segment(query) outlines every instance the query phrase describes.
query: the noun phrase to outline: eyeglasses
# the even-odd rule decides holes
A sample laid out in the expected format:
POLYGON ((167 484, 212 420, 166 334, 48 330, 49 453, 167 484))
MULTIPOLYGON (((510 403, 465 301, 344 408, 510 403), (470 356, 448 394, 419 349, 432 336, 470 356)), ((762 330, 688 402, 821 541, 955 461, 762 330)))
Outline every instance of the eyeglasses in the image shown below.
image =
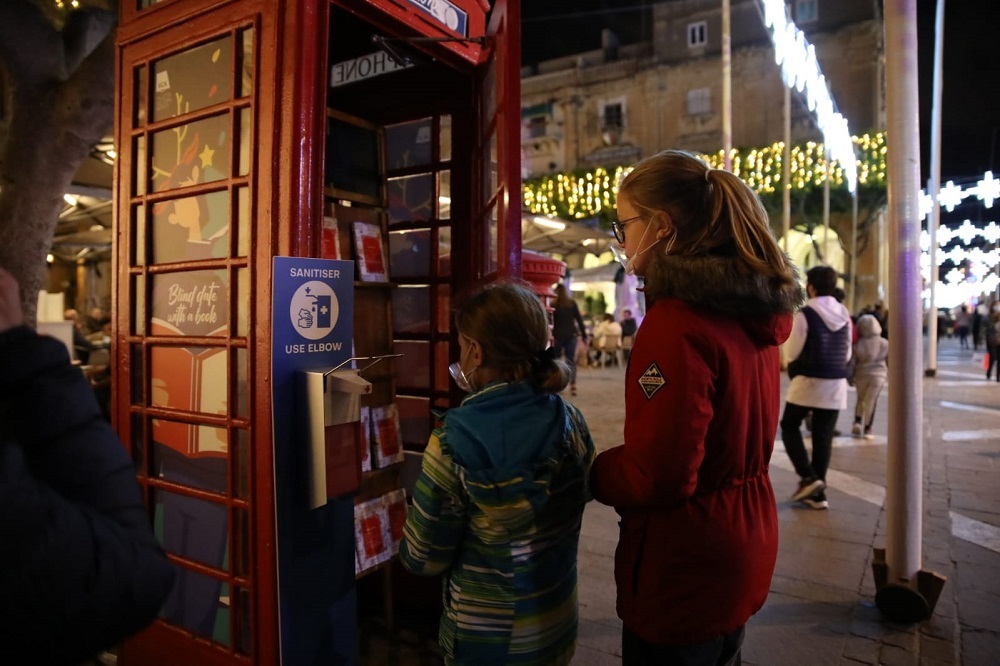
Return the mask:
POLYGON ((620 221, 613 219, 611 223, 613 232, 616 239, 620 244, 624 244, 625 240, 625 226, 631 222, 640 219, 644 219, 645 216, 639 215, 620 221))

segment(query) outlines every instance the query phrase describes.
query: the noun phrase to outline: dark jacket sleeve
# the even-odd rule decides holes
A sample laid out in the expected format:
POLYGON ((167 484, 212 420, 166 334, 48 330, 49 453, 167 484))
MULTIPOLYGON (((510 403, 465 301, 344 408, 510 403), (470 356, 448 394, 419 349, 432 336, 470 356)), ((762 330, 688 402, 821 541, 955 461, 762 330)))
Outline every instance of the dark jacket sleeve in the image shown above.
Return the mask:
POLYGON ((71 366, 64 346, 54 339, 36 335, 28 329, 16 329, 0 334, 0 563, 0 653, 13 663, 78 663, 151 623, 172 587, 174 571, 152 533, 131 460, 109 424, 102 419, 89 384, 79 369, 71 366))
POLYGON ((587 332, 580 311, 578 307, 574 302, 573 306, 575 319, 579 328, 580 334, 581 339, 586 340, 587 338, 587 332))

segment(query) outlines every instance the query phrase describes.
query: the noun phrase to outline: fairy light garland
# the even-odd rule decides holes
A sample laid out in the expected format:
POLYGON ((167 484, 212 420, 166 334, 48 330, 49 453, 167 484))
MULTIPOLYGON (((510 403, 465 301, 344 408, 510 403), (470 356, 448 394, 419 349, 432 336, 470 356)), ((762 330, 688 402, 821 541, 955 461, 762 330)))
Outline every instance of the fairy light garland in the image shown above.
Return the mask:
MULTIPOLYGON (((613 209, 616 201, 617 183, 631 168, 620 166, 613 168, 598 167, 593 170, 554 174, 528 180, 522 186, 524 207, 535 214, 554 216, 570 220, 589 218, 613 209)), ((732 171, 758 193, 767 194, 777 191, 782 183, 784 143, 777 142, 769 146, 742 151, 733 149, 732 171)), ((828 172, 823 143, 809 142, 803 145, 792 146, 790 158, 790 181, 792 191, 822 186, 828 172)), ((884 131, 853 138, 854 152, 858 155, 857 176, 859 185, 873 185, 884 187, 886 182, 886 144, 884 131)), ((829 172, 832 186, 845 188, 845 171, 834 159, 829 172)), ((700 156, 714 168, 723 168, 723 153, 720 149, 717 153, 700 156)))

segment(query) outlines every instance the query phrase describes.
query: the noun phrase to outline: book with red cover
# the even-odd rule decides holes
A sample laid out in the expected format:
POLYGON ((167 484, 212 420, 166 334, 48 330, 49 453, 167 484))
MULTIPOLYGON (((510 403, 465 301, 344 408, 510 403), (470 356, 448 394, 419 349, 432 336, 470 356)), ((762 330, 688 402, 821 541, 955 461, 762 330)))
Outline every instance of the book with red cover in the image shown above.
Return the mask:
POLYGON ((373 448, 375 452, 374 461, 376 467, 383 468, 402 461, 404 457, 402 444, 398 408, 394 403, 380 407, 373 407, 371 411, 374 438, 373 443, 373 448))
POLYGON ((388 278, 385 250, 381 229, 378 225, 362 222, 354 222, 353 226, 356 254, 356 261, 359 273, 359 279, 363 281, 386 282, 388 278))
POLYGON ((389 536, 391 540, 391 548, 393 553, 397 553, 403 535, 408 509, 405 489, 400 488, 385 495, 385 503, 389 529, 389 536))
POLYGON ((336 218, 328 215, 324 217, 321 235, 321 253, 320 258, 329 259, 343 259, 341 248, 338 222, 336 218))

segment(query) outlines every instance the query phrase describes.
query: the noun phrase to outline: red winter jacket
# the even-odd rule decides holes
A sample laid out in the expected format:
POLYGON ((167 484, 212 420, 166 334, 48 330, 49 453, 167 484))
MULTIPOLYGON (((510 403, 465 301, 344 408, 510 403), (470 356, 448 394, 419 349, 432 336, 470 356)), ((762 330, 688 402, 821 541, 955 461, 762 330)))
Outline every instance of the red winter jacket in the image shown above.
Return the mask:
MULTIPOLYGON (((765 604, 777 556, 778 526, 774 496, 768 472, 779 416, 779 344, 787 338, 792 326, 789 303, 761 307, 762 314, 740 314, 722 309, 706 309, 673 297, 660 299, 650 308, 636 336, 627 369, 624 444, 602 453, 592 466, 591 483, 596 500, 614 506, 621 516, 615 571, 618 592, 617 609, 625 627, 649 642, 682 645, 704 642, 736 629, 765 604)), ((791 303, 801 299, 797 287, 783 295, 791 303)))

